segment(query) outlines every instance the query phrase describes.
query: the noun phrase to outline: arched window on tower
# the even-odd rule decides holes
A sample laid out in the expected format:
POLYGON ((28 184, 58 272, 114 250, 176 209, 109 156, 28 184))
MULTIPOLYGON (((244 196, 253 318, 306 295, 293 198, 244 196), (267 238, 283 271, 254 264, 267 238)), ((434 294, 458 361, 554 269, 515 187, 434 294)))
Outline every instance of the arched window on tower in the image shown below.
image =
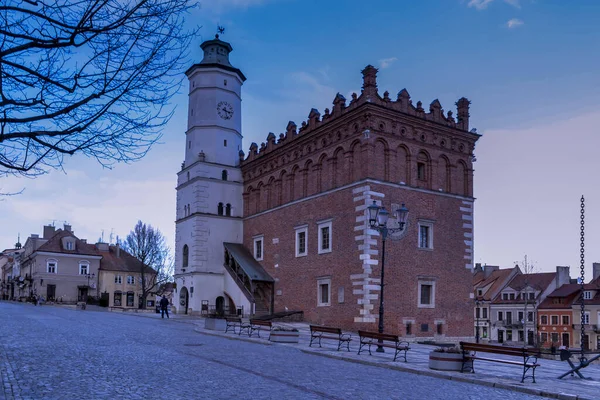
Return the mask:
POLYGON ((223 170, 222 173, 222 179, 223 181, 227 181, 228 179, 228 174, 227 170, 223 170))
POLYGON ((218 215, 223 215, 224 209, 223 203, 219 203, 218 206, 218 215))
POLYGON ((231 204, 227 203, 226 208, 226 216, 231 216, 231 204))
POLYGON ((184 245, 183 250, 182 264, 182 268, 186 268, 188 267, 189 255, 189 250, 188 245, 184 245))

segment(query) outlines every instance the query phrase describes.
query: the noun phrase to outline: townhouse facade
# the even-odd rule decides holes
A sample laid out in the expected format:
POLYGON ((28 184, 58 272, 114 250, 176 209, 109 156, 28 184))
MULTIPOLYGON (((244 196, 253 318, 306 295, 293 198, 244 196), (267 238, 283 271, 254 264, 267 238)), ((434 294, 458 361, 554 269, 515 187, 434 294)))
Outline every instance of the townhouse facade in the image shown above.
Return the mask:
POLYGON ((538 309, 538 318, 537 320, 540 346, 544 348, 575 347, 575 335, 578 333, 574 331, 575 321, 573 318, 573 303, 577 300, 580 295, 580 285, 571 283, 563 285, 548 295, 546 299, 539 304, 538 309))
POLYGON ((547 296, 562 285, 570 283, 569 268, 558 266, 555 273, 543 273, 521 274, 516 275, 509 283, 492 301, 490 306, 491 316, 490 322, 492 326, 491 338, 493 342, 500 343, 508 342, 532 345, 536 345, 538 328, 537 308, 539 304, 545 300, 547 296))
POLYGON ((490 307, 491 303, 513 278, 521 272, 518 266, 506 269, 501 269, 497 266, 495 266, 476 264, 473 276, 473 285, 475 301, 474 318, 474 337, 481 342, 487 343, 491 341, 490 307))
MULTIPOLYGON (((146 303, 143 303, 143 292, 141 266, 140 262, 134 257, 119 247, 119 245, 110 245, 106 243, 100 243, 96 245, 102 257, 100 264, 99 275, 99 291, 102 303, 108 306, 113 310, 121 310, 145 308, 153 308, 155 305, 155 296, 149 293, 146 299, 146 303)), ((156 282, 156 271, 149 267, 145 266, 144 281, 146 288, 152 289, 152 285, 156 282)))
POLYGON ((44 233, 42 237, 36 234, 30 235, 23 247, 24 251, 21 256, 20 278, 24 278, 24 284, 19 294, 26 296, 36 295, 44 297, 48 301, 53 301, 70 303, 81 302, 86 302, 89 296, 98 297, 98 273, 101 257, 96 247, 76 237, 70 226, 65 224, 63 228, 56 230, 54 226, 44 226, 44 233))
POLYGON ((593 263, 593 277, 592 281, 584 286, 583 295, 584 313, 582 322, 581 303, 581 297, 577 298, 572 304, 573 338, 573 346, 577 348, 582 348, 592 351, 600 351, 600 263, 593 263), (582 323, 583 321, 583 342, 581 339, 582 323))

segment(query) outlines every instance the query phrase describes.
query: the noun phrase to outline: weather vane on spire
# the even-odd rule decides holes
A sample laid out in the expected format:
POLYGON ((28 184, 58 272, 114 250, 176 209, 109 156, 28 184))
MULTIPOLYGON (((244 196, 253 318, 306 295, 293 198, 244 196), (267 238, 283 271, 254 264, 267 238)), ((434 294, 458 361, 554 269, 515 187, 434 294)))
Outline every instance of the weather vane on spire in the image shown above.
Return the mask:
POLYGON ((226 29, 222 26, 218 25, 217 28, 218 33, 216 34, 216 38, 218 39, 220 34, 224 34, 225 30, 226 29))

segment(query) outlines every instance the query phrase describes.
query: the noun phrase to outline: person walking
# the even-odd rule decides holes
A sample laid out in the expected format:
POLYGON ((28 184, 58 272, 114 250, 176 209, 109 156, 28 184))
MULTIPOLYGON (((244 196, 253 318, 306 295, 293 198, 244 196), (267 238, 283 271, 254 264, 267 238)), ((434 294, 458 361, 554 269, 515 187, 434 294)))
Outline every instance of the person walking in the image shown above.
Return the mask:
POLYGON ((168 310, 169 302, 165 295, 163 295, 161 300, 160 301, 161 314, 161 318, 163 318, 164 320, 165 312, 168 319, 170 318, 169 315, 168 310))

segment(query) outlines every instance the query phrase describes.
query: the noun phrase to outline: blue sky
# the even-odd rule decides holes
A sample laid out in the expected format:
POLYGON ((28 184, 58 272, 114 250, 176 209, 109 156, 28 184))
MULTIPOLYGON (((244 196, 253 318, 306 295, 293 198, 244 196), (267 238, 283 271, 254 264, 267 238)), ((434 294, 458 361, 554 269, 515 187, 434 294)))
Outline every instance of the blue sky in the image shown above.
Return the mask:
MULTIPOLYGON (((200 35, 190 49, 189 65, 202 59, 199 44, 215 35, 217 23, 227 28, 223 38, 232 44, 231 62, 248 76, 243 89, 243 133, 246 153, 251 142, 263 142, 269 132, 282 133, 290 119, 300 123, 314 106, 321 111, 330 106, 337 91, 348 97, 353 91, 360 92, 362 68, 370 63, 381 69, 378 78, 380 93, 388 89, 392 98, 403 88, 426 105, 437 97, 446 111, 455 109, 454 102, 463 95, 472 100, 471 123, 483 136, 476 147, 475 180, 475 261, 508 267, 527 254, 539 271, 552 271, 556 265, 571 265, 574 277, 578 263, 578 230, 579 196, 587 195, 587 264, 589 273, 592 261, 600 261, 600 212, 600 191, 595 174, 600 168, 596 152, 599 143, 600 107, 600 1, 525 0, 322 1, 312 0, 209 0, 188 18, 189 25, 201 24, 200 35)), ((65 172, 56 171, 35 180, 11 178, 0 181, 2 191, 25 189, 24 194, 0 201, 0 247, 11 247, 19 231, 22 237, 41 232, 44 223, 70 221, 78 236, 96 241, 104 229, 106 241, 111 232, 124 237, 139 219, 157 226, 174 243, 175 175, 183 159, 187 96, 184 90, 172 100, 178 109, 164 132, 163 143, 154 147, 145 160, 105 170, 94 161, 78 156, 66 161, 65 172)))

